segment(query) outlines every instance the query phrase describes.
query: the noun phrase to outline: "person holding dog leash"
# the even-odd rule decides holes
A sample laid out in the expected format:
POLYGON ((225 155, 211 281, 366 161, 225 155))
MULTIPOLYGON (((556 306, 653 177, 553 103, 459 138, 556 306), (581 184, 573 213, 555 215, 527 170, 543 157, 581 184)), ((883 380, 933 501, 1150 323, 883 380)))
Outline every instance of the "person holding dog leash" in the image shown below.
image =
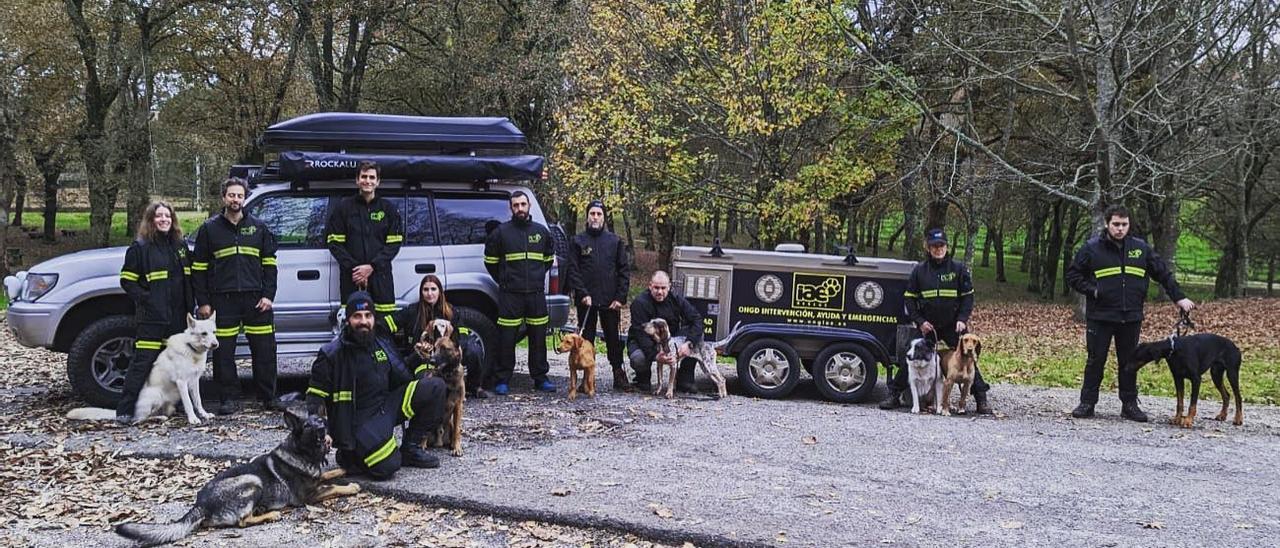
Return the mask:
POLYGON ((696 361, 688 359, 695 345, 701 342, 704 336, 702 317, 690 302, 681 295, 671 292, 670 276, 660 269, 652 275, 647 291, 641 292, 630 305, 630 325, 627 344, 629 360, 635 373, 634 386, 641 394, 651 392, 652 364, 657 360, 667 365, 678 364, 676 391, 696 394, 695 377, 696 361), (660 351, 652 337, 644 332, 644 324, 658 317, 666 321, 673 336, 678 335, 686 337, 687 342, 673 353, 660 351))
POLYGON ((223 182, 221 189, 224 206, 222 212, 210 218, 197 230, 193 254, 192 279, 199 316, 205 319, 216 310, 216 333, 219 343, 213 357, 215 383, 219 386, 220 402, 213 412, 219 415, 234 414, 238 409, 236 401, 240 396, 240 385, 235 362, 236 340, 240 332, 245 332, 252 355, 253 377, 258 399, 266 409, 285 410, 285 406, 276 399, 277 361, 272 306, 277 287, 277 240, 266 224, 242 211, 249 185, 242 179, 229 178, 223 182))
POLYGON ((1104 214, 1105 230, 1102 234, 1087 241, 1078 252, 1065 274, 1065 280, 1073 289, 1085 296, 1086 336, 1087 357, 1079 404, 1072 412, 1074 418, 1085 418, 1093 416, 1111 342, 1114 338, 1119 370, 1119 394, 1122 404, 1122 417, 1139 422, 1148 422, 1148 417, 1138 406, 1137 370, 1126 366, 1139 342, 1149 278, 1157 281, 1182 312, 1189 312, 1196 306, 1181 290, 1164 260, 1155 253, 1146 242, 1129 234, 1131 217, 1124 206, 1110 206, 1104 214))
POLYGON ((193 309, 193 293, 190 281, 190 257, 173 209, 168 203, 156 201, 150 204, 145 210, 138 227, 136 240, 127 249, 124 264, 120 274, 120 285, 134 303, 136 330, 135 349, 129 363, 120 400, 117 405, 116 422, 123 424, 132 424, 138 398, 167 337, 185 330, 188 316, 193 309))
MULTIPOLYGON (((948 245, 944 231, 940 227, 927 231, 926 246, 929 256, 915 266, 908 280, 905 292, 905 304, 907 313, 916 327, 918 335, 947 343, 948 348, 957 349, 960 336, 966 332, 974 304, 974 291, 968 266, 948 255, 948 245)), ((907 368, 899 366, 894 377, 888 381, 889 397, 878 406, 882 409, 893 409, 900 406, 902 392, 909 389, 907 368)), ((976 363, 972 392, 978 414, 993 414, 987 396, 990 386, 985 382, 976 363)))
POLYGON ((356 291, 346 300, 347 320, 341 334, 321 348, 313 364, 306 397, 308 410, 313 414, 324 413, 327 417, 329 435, 337 451, 336 462, 350 472, 364 472, 377 481, 388 479, 402 466, 437 468, 440 460, 420 446, 429 434, 435 432, 444 419, 446 387, 441 379, 428 376, 424 358, 415 353, 403 360, 391 341, 379 336, 376 329, 375 302, 368 292, 356 291), (397 447, 394 429, 407 421, 402 444, 397 447))
POLYGON ((466 370, 465 385, 467 398, 486 399, 491 395, 481 386, 485 376, 485 351, 479 335, 456 316, 454 309, 449 303, 443 289, 442 281, 435 274, 426 274, 420 282, 419 299, 417 304, 400 309, 387 320, 393 337, 400 346, 403 355, 409 355, 424 332, 435 319, 446 319, 455 325, 454 336, 462 352, 464 366, 466 370))
POLYGON ((619 328, 622 308, 626 302, 630 279, 630 268, 623 241, 605 227, 606 210, 602 200, 593 200, 587 207, 587 228, 570 241, 569 262, 569 285, 575 300, 581 336, 594 344, 598 323, 604 331, 608 360, 612 367, 614 391, 625 391, 630 389, 626 373, 623 369, 623 350, 619 328))

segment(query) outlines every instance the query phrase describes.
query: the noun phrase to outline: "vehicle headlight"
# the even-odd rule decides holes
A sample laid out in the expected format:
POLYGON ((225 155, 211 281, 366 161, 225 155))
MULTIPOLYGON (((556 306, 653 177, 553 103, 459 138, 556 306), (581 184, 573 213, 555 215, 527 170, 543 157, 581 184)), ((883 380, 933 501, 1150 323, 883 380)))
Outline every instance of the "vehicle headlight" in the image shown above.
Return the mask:
POLYGON ((20 300, 28 302, 33 302, 50 291, 55 286, 58 279, 58 274, 44 274, 30 273, 23 282, 22 289, 20 293, 20 300))

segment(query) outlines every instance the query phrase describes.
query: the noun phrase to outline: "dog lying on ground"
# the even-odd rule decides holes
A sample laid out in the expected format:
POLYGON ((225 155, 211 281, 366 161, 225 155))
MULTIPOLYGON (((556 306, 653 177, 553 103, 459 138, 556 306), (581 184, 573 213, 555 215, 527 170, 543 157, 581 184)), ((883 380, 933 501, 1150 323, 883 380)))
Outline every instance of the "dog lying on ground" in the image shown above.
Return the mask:
POLYGON ((423 331, 420 341, 415 347, 415 351, 437 367, 431 374, 446 383, 446 407, 444 420, 436 432, 433 440, 424 440, 425 444, 437 447, 450 447, 452 456, 463 456, 461 444, 462 424, 465 398, 465 367, 462 363, 462 351, 453 339, 454 327, 450 321, 442 319, 434 319, 428 329, 423 331))
POLYGON ((1242 356, 1237 346, 1227 338, 1215 334, 1202 333, 1181 337, 1171 337, 1158 341, 1139 344, 1132 355, 1127 367, 1137 371, 1147 364, 1162 359, 1166 361, 1174 381, 1177 398, 1176 413, 1171 423, 1190 429, 1196 416, 1201 379, 1206 370, 1210 371, 1213 382, 1222 397, 1222 408, 1215 420, 1223 421, 1227 418, 1229 395, 1223 383, 1224 372, 1230 382, 1234 395, 1236 409, 1233 424, 1238 426, 1243 424, 1242 399, 1239 384, 1239 373, 1242 356), (1187 413, 1183 415, 1184 380, 1190 380, 1191 392, 1187 413))
POLYGON ((277 520, 282 516, 278 510, 288 506, 299 507, 339 496, 353 495, 360 491, 359 485, 354 483, 339 485, 325 483, 346 475, 343 469, 323 471, 331 445, 326 439, 326 425, 323 417, 314 415, 303 417, 286 411, 283 416, 290 430, 288 437, 271 452, 225 470, 204 485, 197 494, 194 506, 179 520, 166 524, 125 523, 116 528, 117 534, 147 546, 173 542, 188 536, 201 526, 211 527, 246 526, 277 520))
MULTIPOLYGON (((134 424, 155 416, 166 417, 173 413, 176 403, 181 400, 189 424, 196 425, 214 416, 203 408, 199 386, 201 377, 206 366, 208 351, 218 347, 215 331, 216 312, 206 319, 197 321, 191 314, 187 319, 187 329, 168 338, 163 349, 154 363, 143 388, 139 394, 133 415, 134 424)), ((73 409, 67 413, 66 418, 76 420, 110 420, 116 418, 116 411, 111 409, 86 407, 73 409)))
POLYGON ((939 354, 940 361, 944 377, 941 401, 941 414, 948 417, 951 413, 951 391, 958 385, 960 389, 958 407, 954 410, 958 414, 965 414, 967 401, 975 378, 975 373, 981 350, 981 339, 976 335, 967 333, 960 337, 958 348, 945 350, 939 354))
MULTIPOLYGON (((714 345, 705 341, 695 344, 690 342, 686 337, 680 336, 672 337, 667 322, 660 317, 645 323, 643 329, 656 343, 660 352, 675 356, 679 348, 687 342, 691 343, 691 350, 688 357, 696 360, 703 372, 709 376, 717 386, 717 398, 727 398, 726 383, 716 364, 716 351, 714 345)), ((679 361, 678 359, 668 365, 669 373, 665 379, 662 372, 664 364, 660 361, 656 365, 656 379, 654 396, 664 392, 667 399, 673 398, 679 361)))
POLYGON ((569 381, 568 400, 575 400, 579 389, 578 372, 582 373, 582 383, 581 387, 588 397, 594 398, 596 393, 595 382, 596 356, 594 344, 590 341, 577 334, 570 333, 562 336, 561 341, 557 348, 558 353, 569 352, 569 381))
POLYGON ((939 358, 932 340, 924 338, 917 338, 912 340, 906 356, 907 360, 909 384, 912 398, 912 413, 919 414, 921 410, 921 404, 927 397, 929 402, 934 404, 935 410, 940 414, 945 408, 945 403, 939 399, 942 392, 942 379, 939 369, 939 358))

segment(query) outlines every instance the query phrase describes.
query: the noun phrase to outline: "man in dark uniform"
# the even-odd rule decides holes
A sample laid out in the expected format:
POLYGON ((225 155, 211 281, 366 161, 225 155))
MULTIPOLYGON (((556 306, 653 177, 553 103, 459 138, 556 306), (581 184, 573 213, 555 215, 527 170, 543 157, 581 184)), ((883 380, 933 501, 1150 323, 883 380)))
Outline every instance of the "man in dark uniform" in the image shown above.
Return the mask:
POLYGON ((1072 417, 1085 418, 1093 415, 1111 341, 1114 337, 1119 370, 1119 394, 1122 404, 1122 417, 1144 423, 1149 419, 1138 405, 1137 371, 1126 367, 1139 340, 1149 277, 1157 281, 1180 310, 1189 312, 1196 306, 1182 292, 1167 265, 1143 240, 1130 235, 1129 211, 1120 206, 1113 206, 1105 212, 1106 229, 1104 233, 1087 241, 1078 252, 1065 274, 1066 281, 1073 289, 1086 297, 1085 309, 1087 358, 1079 404, 1072 412, 1072 417))
POLYGON ((630 267, 621 238, 605 228, 606 213, 603 202, 596 200, 587 205, 587 228, 572 239, 568 256, 570 263, 569 267, 570 289, 574 298, 582 336, 594 343, 598 322, 604 331, 608 359, 613 371, 613 389, 620 391, 629 389, 626 372, 622 368, 622 345, 619 332, 620 310, 626 302, 629 287, 630 267))
POLYGON ((252 353, 253 375, 256 395, 266 408, 283 411, 284 407, 276 398, 277 362, 272 309, 277 287, 277 242, 266 224, 244 212, 243 205, 247 195, 247 184, 240 178, 228 178, 221 186, 224 211, 207 220, 197 231, 193 255, 192 272, 195 298, 200 316, 206 318, 216 310, 216 333, 220 344, 214 352, 214 381, 219 387, 220 403, 214 410, 215 414, 226 415, 235 412, 240 386, 235 363, 236 338, 241 331, 245 333, 252 353))
POLYGON ((438 458, 421 448, 421 442, 443 422, 446 388, 442 380, 426 375, 427 367, 422 357, 413 354, 404 362, 392 342, 376 335, 374 327, 376 322, 372 297, 366 292, 356 291, 347 299, 347 323, 338 337, 321 348, 313 365, 306 398, 309 411, 314 414, 324 411, 328 421, 328 433, 337 450, 337 464, 353 473, 366 473, 375 480, 389 479, 402 466, 434 468, 440 466, 438 458), (395 427, 407 421, 402 445, 396 446, 395 427))
MULTIPOLYGON (((970 271, 965 264, 948 255, 948 246, 944 231, 940 228, 927 231, 926 242, 929 257, 915 266, 908 280, 905 295, 906 312, 917 329, 913 337, 929 337, 936 341, 945 342, 948 348, 957 348, 960 335, 966 332, 974 303, 974 292, 970 271)), ((901 405, 901 394, 909 388, 906 367, 898 367, 894 377, 888 381, 889 397, 879 405, 881 409, 892 409, 901 405)), ((987 395, 990 387, 983 378, 979 368, 975 367, 975 377, 971 390, 978 414, 992 414, 987 395)))
POLYGON ((364 289, 374 298, 376 314, 381 321, 396 311, 392 261, 399 251, 404 239, 401 217, 394 204, 376 195, 376 190, 379 184, 379 167, 373 161, 361 161, 358 167, 357 185, 360 193, 342 200, 329 216, 326 226, 326 240, 330 251, 340 266, 340 299, 344 300, 357 289, 364 289))
POLYGON ((703 325, 700 313, 682 296, 671 292, 669 275, 663 271, 656 271, 651 278, 647 291, 641 292, 630 306, 630 325, 627 344, 629 360, 635 373, 634 386, 637 391, 644 393, 651 391, 652 364, 656 360, 668 365, 678 362, 676 390, 682 392, 695 393, 694 374, 696 361, 687 359, 691 352, 693 344, 701 343, 703 336, 703 325), (643 329, 643 324, 658 317, 666 321, 672 336, 684 336, 688 340, 674 353, 660 352, 655 342, 643 329))
POLYGON ((546 328, 549 323, 545 292, 546 276, 555 258, 554 243, 550 231, 542 224, 532 221, 528 196, 521 190, 510 195, 511 220, 498 226, 487 237, 484 254, 485 267, 499 286, 499 316, 497 322, 500 334, 497 368, 493 373, 493 394, 507 395, 515 363, 515 346, 519 327, 525 324, 528 343, 528 369, 536 390, 555 393, 557 387, 546 377, 549 370, 546 353, 546 328))

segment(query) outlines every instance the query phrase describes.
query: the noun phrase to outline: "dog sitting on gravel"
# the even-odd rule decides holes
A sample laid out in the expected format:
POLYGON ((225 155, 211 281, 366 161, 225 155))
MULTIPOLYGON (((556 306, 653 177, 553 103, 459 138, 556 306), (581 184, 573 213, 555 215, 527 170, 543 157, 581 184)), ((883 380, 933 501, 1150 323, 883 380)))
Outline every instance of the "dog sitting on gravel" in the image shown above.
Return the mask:
MULTIPOLYGON (((216 312, 206 319, 198 320, 188 314, 187 329, 168 338, 162 351, 158 356, 138 397, 133 416, 134 425, 153 416, 167 416, 173 413, 177 402, 181 401, 189 424, 196 425, 214 416, 203 408, 200 392, 200 380, 206 367, 208 351, 218 347, 215 331, 216 312)), ((74 420, 110 420, 116 418, 116 411, 109 408, 73 408, 65 417, 74 420)))
POLYGON ((436 318, 422 334, 420 340, 415 346, 415 352, 435 368, 430 374, 446 383, 446 397, 445 418, 434 436, 434 440, 424 438, 424 450, 428 444, 437 447, 450 447, 452 456, 459 457, 463 455, 461 443, 463 414, 465 405, 465 367, 462 362, 462 350, 454 340, 454 327, 450 321, 436 318))
MULTIPOLYGON (((685 337, 681 336, 672 337, 667 322, 660 318, 646 322, 643 328, 645 333, 654 339, 660 351, 676 357, 678 349, 686 343, 690 343, 692 349, 687 357, 696 360, 703 372, 709 376, 717 386, 717 395, 720 399, 727 397, 726 381, 716 365, 716 352, 714 344, 705 341, 694 344, 685 337)), ((680 360, 677 359, 667 366, 669 373, 664 379, 663 371, 664 363, 657 361, 656 379, 654 395, 665 393, 667 399, 673 398, 677 372, 680 360)))
POLYGON ((906 355, 907 360, 909 384, 912 398, 912 413, 920 414, 923 401, 931 402, 938 413, 942 413, 945 408, 945 402, 940 400, 943 386, 943 382, 940 372, 940 359, 933 341, 925 338, 917 338, 912 340, 906 355))
POLYGON ((941 401, 941 414, 948 417, 951 413, 951 391, 958 386, 960 390, 958 405, 954 412, 962 415, 966 413, 966 403, 975 378, 976 370, 981 350, 981 339, 976 335, 967 332, 959 338, 959 344, 957 349, 948 349, 939 354, 940 361, 944 377, 941 401))

